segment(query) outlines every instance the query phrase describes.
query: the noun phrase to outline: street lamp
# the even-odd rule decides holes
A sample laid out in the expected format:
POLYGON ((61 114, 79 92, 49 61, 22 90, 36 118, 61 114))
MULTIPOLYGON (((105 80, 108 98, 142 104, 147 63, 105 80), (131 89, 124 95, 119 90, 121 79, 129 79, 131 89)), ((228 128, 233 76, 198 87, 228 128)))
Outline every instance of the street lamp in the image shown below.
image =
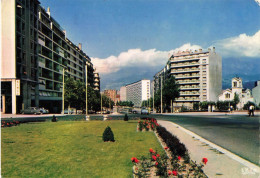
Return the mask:
POLYGON ((163 109, 162 104, 163 104, 162 101, 162 74, 161 77, 161 115, 162 113, 162 107, 163 109))
POLYGON ((89 121, 88 110, 88 106, 87 102, 88 98, 87 99, 88 89, 88 64, 86 61, 85 68, 86 84, 86 121, 89 121))
POLYGON ((64 66, 63 68, 63 84, 62 97, 62 114, 64 114, 64 110, 65 102, 64 104, 65 100, 65 72, 67 72, 67 70, 65 70, 64 66))

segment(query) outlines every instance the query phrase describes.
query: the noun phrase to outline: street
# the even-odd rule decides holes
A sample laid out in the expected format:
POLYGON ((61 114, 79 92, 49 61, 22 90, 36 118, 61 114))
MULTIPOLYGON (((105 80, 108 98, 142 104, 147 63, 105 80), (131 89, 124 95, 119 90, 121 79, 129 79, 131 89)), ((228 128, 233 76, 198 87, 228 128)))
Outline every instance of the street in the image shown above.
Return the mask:
POLYGON ((260 116, 251 117, 240 115, 229 115, 209 116, 205 115, 201 116, 181 115, 176 115, 172 116, 166 115, 149 115, 157 119, 160 119, 172 121, 210 141, 228 150, 249 161, 255 164, 259 165, 259 122, 260 116))

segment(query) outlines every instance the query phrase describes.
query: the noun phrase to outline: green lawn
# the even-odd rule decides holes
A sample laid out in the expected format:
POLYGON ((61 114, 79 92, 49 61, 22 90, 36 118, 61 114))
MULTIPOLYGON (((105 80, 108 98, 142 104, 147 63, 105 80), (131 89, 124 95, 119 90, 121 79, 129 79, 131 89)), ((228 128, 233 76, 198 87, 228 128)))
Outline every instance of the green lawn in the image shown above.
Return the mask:
POLYGON ((1 165, 3 177, 93 177, 132 177, 132 168, 131 157, 139 157, 148 154, 150 147, 161 152, 163 151, 153 132, 136 132, 137 121, 131 121, 127 122, 121 121, 92 121, 88 122, 82 121, 61 121, 56 123, 48 122, 22 124, 18 126, 7 128, 2 128, 1 133, 1 165), (114 133, 116 142, 110 142, 104 143, 102 140, 102 134, 108 124, 114 133))

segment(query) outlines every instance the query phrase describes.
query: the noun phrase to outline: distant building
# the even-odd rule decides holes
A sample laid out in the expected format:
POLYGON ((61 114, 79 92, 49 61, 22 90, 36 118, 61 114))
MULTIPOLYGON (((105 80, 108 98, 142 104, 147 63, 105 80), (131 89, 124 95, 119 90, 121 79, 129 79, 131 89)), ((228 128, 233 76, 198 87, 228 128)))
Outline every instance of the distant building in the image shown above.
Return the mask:
POLYGON ((126 85, 126 100, 128 101, 132 101, 134 104, 134 106, 141 107, 142 103, 142 101, 145 101, 149 99, 150 97, 150 80, 141 80, 134 83, 126 85))
POLYGON ((120 101, 126 101, 126 86, 122 86, 120 89, 120 101))
POLYGON ((109 89, 110 90, 104 90, 104 95, 111 99, 115 104, 117 101, 117 90, 113 90, 109 89))
POLYGON ((206 101, 218 101, 218 95, 221 94, 222 88, 222 60, 221 56, 216 53, 214 46, 212 51, 209 47, 208 51, 202 51, 202 49, 196 50, 193 52, 189 50, 184 51, 175 53, 170 57, 165 68, 158 73, 154 77, 154 85, 155 92, 159 90, 161 85, 160 79, 164 80, 173 75, 180 87, 180 97, 176 98, 173 104, 174 107, 179 107, 184 106, 191 109, 195 103, 206 101))
POLYGON ((254 103, 257 103, 255 104, 260 105, 260 80, 259 80, 255 82, 255 86, 252 90, 252 94, 254 99, 254 103))
POLYGON ((244 104, 245 104, 249 101, 254 102, 254 100, 249 89, 243 89, 242 80, 241 78, 237 77, 236 77, 232 79, 232 87, 231 89, 227 89, 223 91, 221 95, 219 95, 219 100, 222 101, 232 101, 234 99, 235 93, 239 96, 239 98, 240 102, 237 104, 237 108, 239 109, 243 109, 244 104))

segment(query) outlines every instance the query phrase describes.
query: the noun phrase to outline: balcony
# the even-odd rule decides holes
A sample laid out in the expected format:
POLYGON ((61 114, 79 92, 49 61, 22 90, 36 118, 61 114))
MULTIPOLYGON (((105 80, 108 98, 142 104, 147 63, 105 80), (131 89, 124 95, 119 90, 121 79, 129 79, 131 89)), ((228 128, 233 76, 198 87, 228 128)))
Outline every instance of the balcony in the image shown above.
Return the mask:
POLYGON ((180 84, 195 84, 200 83, 200 80, 178 80, 176 81, 180 84))
POLYGON ((195 96, 198 95, 196 96, 200 95, 200 92, 180 92, 180 96, 195 96))
POLYGON ((198 102, 201 100, 197 97, 192 97, 194 98, 190 97, 181 97, 177 99, 176 98, 175 102, 198 102))
POLYGON ((189 67, 198 66, 201 64, 197 62, 192 62, 190 63, 183 63, 175 64, 171 64, 171 68, 176 68, 185 67, 189 67))
POLYGON ((178 69, 180 70, 176 69, 171 69, 171 74, 184 73, 198 72, 201 70, 198 68, 193 69, 195 68, 192 69, 192 68, 189 69, 183 69, 185 70, 181 69, 183 70, 178 69))
POLYGON ((198 78, 201 76, 199 75, 176 75, 175 78, 178 79, 192 78, 198 78))

